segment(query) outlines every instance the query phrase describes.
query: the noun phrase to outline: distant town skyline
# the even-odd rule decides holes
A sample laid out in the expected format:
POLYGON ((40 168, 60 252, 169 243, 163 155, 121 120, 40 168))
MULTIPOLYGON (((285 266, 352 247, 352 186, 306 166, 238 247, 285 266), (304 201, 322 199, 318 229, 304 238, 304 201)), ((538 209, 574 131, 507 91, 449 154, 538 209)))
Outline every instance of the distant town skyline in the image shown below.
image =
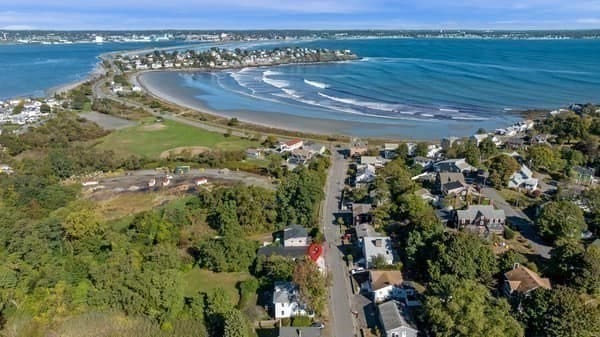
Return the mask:
POLYGON ((584 0, 463 0, 459 1, 431 0, 406 0, 400 1, 378 0, 365 1, 357 0, 311 0, 299 1, 277 0, 173 0, 160 2, 143 0, 108 0, 87 2, 76 0, 50 1, 38 0, 3 0, 0 12, 0 29, 25 30, 33 29, 60 30, 114 30, 189 29, 258 29, 593 29, 600 28, 600 1, 584 0))

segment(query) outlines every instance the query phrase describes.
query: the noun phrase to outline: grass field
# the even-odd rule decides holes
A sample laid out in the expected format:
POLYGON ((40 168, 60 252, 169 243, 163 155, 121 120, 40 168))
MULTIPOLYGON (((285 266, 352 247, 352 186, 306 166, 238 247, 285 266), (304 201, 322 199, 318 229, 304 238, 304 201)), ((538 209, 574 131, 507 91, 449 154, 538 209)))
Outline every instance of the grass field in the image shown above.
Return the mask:
POLYGON ((200 292, 205 292, 209 293, 220 287, 224 289, 232 300, 232 304, 237 305, 239 301, 239 294, 237 286, 236 286, 238 282, 243 281, 252 277, 248 272, 229 273, 216 273, 195 267, 185 274, 183 278, 184 286, 184 296, 192 296, 200 292))
POLYGON ((133 154, 155 158, 159 157, 162 152, 172 149, 182 147, 206 147, 211 149, 228 150, 241 150, 258 145, 257 143, 234 136, 227 137, 219 133, 211 132, 169 120, 160 123, 156 123, 152 121, 148 121, 137 126, 115 131, 104 138, 102 143, 97 146, 106 149, 110 149, 121 154, 133 154))

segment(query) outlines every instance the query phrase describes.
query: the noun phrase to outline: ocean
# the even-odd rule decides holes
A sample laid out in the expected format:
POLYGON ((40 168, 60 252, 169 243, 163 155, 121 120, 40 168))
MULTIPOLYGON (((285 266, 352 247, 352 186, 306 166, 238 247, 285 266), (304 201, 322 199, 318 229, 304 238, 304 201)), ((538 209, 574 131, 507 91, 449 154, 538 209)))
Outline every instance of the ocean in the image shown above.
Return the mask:
MULTIPOLYGON (((447 136, 467 136, 482 128, 489 130, 509 125, 523 118, 521 111, 529 109, 556 109, 573 103, 600 102, 600 40, 484 40, 454 39, 368 39, 364 40, 323 40, 281 44, 280 47, 296 46, 313 48, 350 49, 362 59, 354 61, 312 65, 291 65, 210 72, 155 72, 142 75, 144 83, 154 92, 188 106, 207 109, 226 116, 236 117, 242 120, 307 132, 362 136, 425 139, 436 139, 447 136)), ((0 97, 38 94, 51 87, 80 79, 88 73, 97 61, 96 55, 109 51, 149 47, 145 45, 108 44, 102 45, 86 45, 34 46, 0 46, 0 97)), ((277 43, 246 44, 246 48, 273 48, 277 43)), ((243 46, 237 42, 231 48, 243 46)))
POLYGON ((556 109, 573 103, 600 102, 600 40, 478 40, 436 39, 378 39, 372 40, 350 40, 318 41, 296 44, 302 47, 337 49, 351 49, 361 60, 330 64, 277 66, 205 73, 161 73, 144 75, 145 81, 170 83, 169 95, 182 99, 182 95, 190 96, 209 109, 255 121, 258 113, 279 126, 286 126, 285 120, 290 117, 321 120, 329 126, 334 122, 345 122, 345 126, 331 128, 331 132, 365 136, 397 136, 421 139, 441 136, 468 135, 480 128, 491 130, 509 125, 521 119, 521 112, 528 109, 556 109))
POLYGON ((113 43, 95 44, 91 43, 46 45, 38 44, 20 44, 0 45, 0 99, 4 99, 16 97, 43 97, 47 91, 58 86, 79 81, 86 78, 99 61, 98 56, 104 53, 122 50, 129 50, 141 48, 168 47, 177 43, 168 42, 128 43, 113 43))

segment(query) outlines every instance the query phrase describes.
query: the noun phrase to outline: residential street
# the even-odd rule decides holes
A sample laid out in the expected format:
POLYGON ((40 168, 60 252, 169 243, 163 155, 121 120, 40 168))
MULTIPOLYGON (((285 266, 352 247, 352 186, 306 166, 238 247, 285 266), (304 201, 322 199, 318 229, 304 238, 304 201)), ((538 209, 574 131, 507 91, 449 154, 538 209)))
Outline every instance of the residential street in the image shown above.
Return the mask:
POLYGON ((542 256, 544 258, 549 258, 552 247, 545 245, 537 233, 537 231, 533 222, 526 214, 519 209, 515 208, 507 203, 505 199, 493 188, 484 188, 482 191, 483 195, 492 200, 495 206, 500 209, 504 210, 508 222, 514 225, 518 226, 520 233, 526 238, 538 255, 542 256))
POLYGON ((339 199, 344 186, 344 182, 348 166, 347 161, 340 155, 332 151, 332 167, 330 168, 326 186, 326 192, 323 219, 323 228, 325 237, 327 242, 326 251, 326 258, 327 268, 331 278, 329 306, 330 312, 328 329, 331 333, 331 337, 352 337, 356 335, 355 323, 353 318, 350 299, 353 295, 351 289, 349 281, 349 272, 347 268, 341 252, 337 247, 340 243, 340 237, 339 228, 335 223, 335 215, 338 211, 339 199))

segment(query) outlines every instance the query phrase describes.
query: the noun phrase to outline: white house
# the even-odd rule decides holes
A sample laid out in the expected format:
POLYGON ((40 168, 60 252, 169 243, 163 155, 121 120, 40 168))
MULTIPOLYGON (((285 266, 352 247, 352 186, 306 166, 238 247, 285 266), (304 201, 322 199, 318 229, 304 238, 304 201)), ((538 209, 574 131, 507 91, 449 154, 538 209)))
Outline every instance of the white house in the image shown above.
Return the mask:
POLYGON ((374 165, 366 164, 368 165, 358 165, 357 168, 355 180, 355 184, 358 186, 370 183, 374 181, 376 176, 376 169, 374 165))
POLYGON ((407 321, 401 312, 398 307, 400 304, 394 301, 389 301, 378 305, 379 316, 383 329, 384 336, 389 337, 418 337, 418 330, 414 328, 414 326, 407 321))
POLYGON ((403 276, 401 271, 393 270, 395 271, 387 271, 371 270, 369 273, 369 281, 367 287, 368 291, 370 292, 375 303, 379 303, 387 301, 391 299, 400 299, 401 295, 401 288, 403 281, 403 276))
POLYGON ((294 150, 299 149, 303 147, 304 143, 302 139, 294 139, 289 141, 280 143, 280 152, 290 152, 294 150))
POLYGON ((529 191, 533 191, 537 189, 538 185, 538 179, 533 178, 533 174, 531 170, 526 166, 522 165, 519 171, 515 172, 511 177, 508 183, 508 187, 516 189, 523 188, 529 191))
POLYGON ((298 316, 311 316, 315 315, 300 300, 298 287, 295 283, 289 282, 275 282, 273 297, 273 304, 274 316, 276 319, 287 318, 298 316))
POLYGON ((391 238, 389 237, 364 237, 362 245, 363 249, 363 255, 365 259, 365 264, 368 270, 374 267, 373 262, 374 259, 379 256, 382 256, 385 264, 389 265, 393 264, 395 259, 392 247, 391 238))
POLYGON ((284 228, 283 233, 283 247, 305 247, 309 246, 310 242, 311 241, 306 228, 302 226, 298 225, 292 225, 284 228))

